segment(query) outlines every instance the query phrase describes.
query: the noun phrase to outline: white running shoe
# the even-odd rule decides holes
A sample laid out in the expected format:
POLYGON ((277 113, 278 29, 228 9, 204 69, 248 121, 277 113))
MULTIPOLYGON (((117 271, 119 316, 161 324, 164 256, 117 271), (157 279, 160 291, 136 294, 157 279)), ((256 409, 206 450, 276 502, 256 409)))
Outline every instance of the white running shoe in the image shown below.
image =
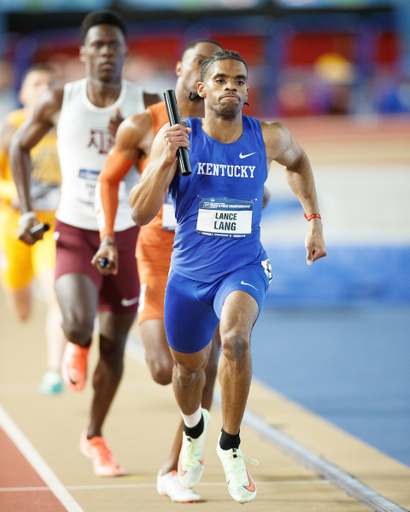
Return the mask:
POLYGON ((258 461, 243 454, 239 448, 238 449, 222 450, 218 438, 217 453, 222 462, 225 473, 228 486, 228 491, 234 500, 242 504, 248 502, 254 499, 257 493, 256 486, 249 473, 244 462, 248 460, 255 465, 259 465, 258 461))
POLYGON ((168 496, 173 502, 180 503, 192 503, 200 501, 200 496, 191 489, 184 488, 179 481, 177 471, 174 470, 163 475, 162 475, 160 470, 157 477, 157 492, 161 495, 168 496))
POLYGON ((178 463, 178 473, 179 481, 183 487, 190 489, 198 483, 203 473, 204 467, 203 453, 206 433, 210 420, 210 414, 206 409, 202 408, 201 410, 204 421, 204 429, 201 435, 196 439, 189 437, 183 431, 183 441, 178 463))

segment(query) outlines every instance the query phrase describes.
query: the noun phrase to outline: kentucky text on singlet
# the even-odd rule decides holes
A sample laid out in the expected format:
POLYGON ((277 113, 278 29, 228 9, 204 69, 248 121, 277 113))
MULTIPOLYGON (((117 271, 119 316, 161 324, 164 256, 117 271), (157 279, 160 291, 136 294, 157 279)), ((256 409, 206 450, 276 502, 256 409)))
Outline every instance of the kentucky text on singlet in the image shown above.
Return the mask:
POLYGON ((224 275, 244 265, 266 260, 267 256, 260 242, 260 222, 263 202, 264 184, 267 178, 266 153, 260 123, 254 118, 243 116, 243 133, 240 139, 234 143, 224 144, 209 137, 202 129, 200 118, 186 118, 187 125, 191 128, 189 157, 193 174, 187 177, 176 176, 169 187, 169 192, 175 208, 177 223, 171 266, 174 271, 184 276, 197 281, 212 282, 224 275))
MULTIPOLYGON (((61 221, 80 228, 98 231, 98 225, 94 205, 94 198, 95 188, 99 173, 103 167, 108 154, 114 144, 114 140, 108 132, 108 127, 110 118, 118 108, 123 118, 140 113, 145 110, 143 94, 143 90, 137 85, 124 80, 119 98, 113 105, 103 108, 98 108, 89 101, 86 91, 87 79, 83 79, 65 84, 63 103, 57 127, 57 144, 62 174, 61 202, 55 216, 61 221)), ((134 166, 128 173, 120 185, 119 192, 119 203, 114 227, 114 231, 122 231, 134 226, 130 213, 128 200, 131 189, 138 182, 139 176, 134 166)))

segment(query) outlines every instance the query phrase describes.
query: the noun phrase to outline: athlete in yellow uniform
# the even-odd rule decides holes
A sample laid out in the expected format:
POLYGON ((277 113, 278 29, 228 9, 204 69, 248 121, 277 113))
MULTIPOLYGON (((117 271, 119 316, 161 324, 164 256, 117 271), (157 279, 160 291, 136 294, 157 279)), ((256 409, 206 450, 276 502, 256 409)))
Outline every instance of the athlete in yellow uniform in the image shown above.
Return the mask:
POLYGON ((38 278, 46 295, 48 306, 46 325, 46 332, 48 359, 48 370, 44 376, 40 388, 45 395, 62 392, 62 381, 60 373, 61 359, 65 344, 65 339, 61 326, 61 313, 55 296, 53 275, 55 260, 55 243, 52 237, 54 225, 54 213, 58 205, 61 176, 56 146, 56 134, 53 132, 47 135, 31 152, 33 164, 31 192, 39 221, 50 226, 50 230, 44 234, 43 240, 33 246, 29 246, 17 239, 18 221, 20 215, 18 198, 9 163, 8 150, 12 136, 17 130, 32 114, 35 105, 40 96, 51 87, 55 74, 52 68, 43 64, 37 64, 28 69, 23 80, 19 98, 24 108, 12 112, 6 117, 0 135, 0 247, 2 254, 0 265, 1 280, 9 303, 18 320, 23 322, 29 318, 32 304, 31 284, 34 278, 38 278))

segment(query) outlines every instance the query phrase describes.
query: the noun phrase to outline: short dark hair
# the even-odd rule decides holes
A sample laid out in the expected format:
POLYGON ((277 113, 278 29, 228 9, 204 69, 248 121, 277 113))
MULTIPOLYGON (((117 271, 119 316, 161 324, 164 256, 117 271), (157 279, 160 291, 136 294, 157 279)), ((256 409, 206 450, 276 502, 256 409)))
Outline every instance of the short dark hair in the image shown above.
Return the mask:
POLYGON ((30 73, 38 71, 42 71, 57 74, 56 69, 55 69, 50 65, 46 63, 38 63, 30 66, 25 70, 22 76, 21 80, 21 84, 23 84, 25 80, 30 73))
MULTIPOLYGON (((201 66, 201 82, 204 82, 209 71, 213 64, 218 61, 227 60, 236 60, 243 63, 246 69, 247 74, 248 72, 248 67, 245 61, 237 52, 226 50, 218 50, 204 61, 201 66)), ((197 92, 191 92, 189 95, 189 100, 194 101, 200 98, 197 92)))
POLYGON ((214 63, 218 61, 229 60, 236 60, 243 63, 248 73, 248 67, 245 61, 238 53, 234 51, 225 50, 221 50, 217 51, 203 62, 201 68, 201 82, 205 81, 207 75, 210 69, 214 63))
POLYGON ((94 11, 87 14, 83 21, 81 25, 81 32, 83 43, 90 28, 97 25, 111 25, 119 28, 123 34, 126 39, 126 25, 123 19, 117 14, 112 11, 108 10, 103 10, 99 11, 94 11))
POLYGON ((197 39, 190 42, 186 45, 184 49, 182 54, 181 59, 182 60, 185 54, 189 49, 194 48, 197 44, 202 43, 210 43, 215 45, 221 48, 222 50, 222 45, 218 42, 214 40, 205 38, 200 38, 202 39, 197 39))

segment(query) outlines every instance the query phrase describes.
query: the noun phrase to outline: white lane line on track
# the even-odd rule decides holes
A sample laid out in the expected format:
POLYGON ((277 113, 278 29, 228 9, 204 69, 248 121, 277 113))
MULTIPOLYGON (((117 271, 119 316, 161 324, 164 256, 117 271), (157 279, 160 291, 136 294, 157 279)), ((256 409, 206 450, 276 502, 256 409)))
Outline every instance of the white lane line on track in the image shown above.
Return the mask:
MULTIPOLYGON (((355 478, 331 463, 312 453, 301 445, 272 426, 267 423, 259 416, 246 409, 243 420, 243 423, 255 430, 293 458, 314 471, 319 475, 335 485, 358 501, 369 507, 376 512, 410 512, 400 507, 355 478)), ((144 349, 141 340, 131 332, 127 346, 127 354, 143 364, 145 364, 144 349)), ((221 404, 221 396, 219 390, 214 390, 214 402, 221 404)))
MULTIPOLYGON (((66 486, 66 489, 71 490, 96 490, 119 489, 151 488, 156 488, 156 483, 142 483, 140 484, 122 484, 102 485, 66 486)), ((307 481, 259 481, 257 486, 271 485, 278 486, 287 485, 291 486, 306 485, 329 485, 330 482, 323 480, 309 480, 307 481)), ((11 488, 0 488, 0 492, 48 491, 51 490, 47 487, 15 487, 11 488)), ((226 482, 201 482, 196 485, 202 487, 226 486, 226 482)))
POLYGON ((35 448, 8 414, 0 404, 0 426, 5 432, 43 480, 47 484, 48 488, 64 506, 68 512, 84 512, 77 502, 72 497, 54 473, 35 448))

